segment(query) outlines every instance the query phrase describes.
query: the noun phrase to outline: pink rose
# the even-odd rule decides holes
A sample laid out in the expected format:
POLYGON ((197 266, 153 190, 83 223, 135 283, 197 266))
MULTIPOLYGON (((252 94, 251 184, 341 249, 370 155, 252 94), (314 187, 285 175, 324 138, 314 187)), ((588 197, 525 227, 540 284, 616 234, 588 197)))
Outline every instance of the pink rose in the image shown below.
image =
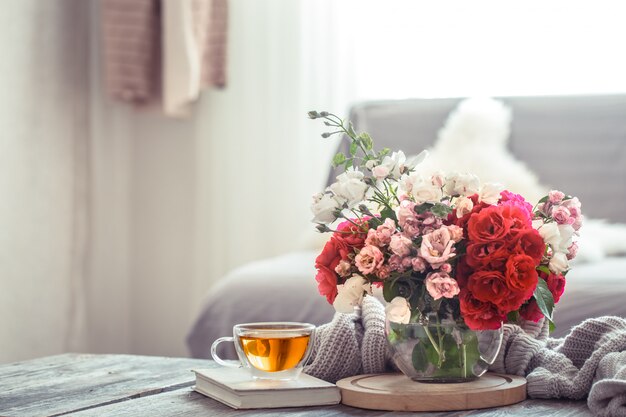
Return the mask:
POLYGON ((447 228, 441 228, 436 230, 423 236, 422 242, 419 253, 421 257, 435 269, 439 268, 444 263, 455 255, 453 246, 454 242, 451 238, 450 233, 447 228))
POLYGON ((452 267, 451 264, 447 263, 444 263, 440 268, 441 271, 446 273, 450 273, 452 271, 452 267))
POLYGON ((382 246, 381 242, 378 239, 378 237, 375 229, 369 229, 365 240, 365 244, 368 245, 378 246, 382 246))
POLYGON ((350 275, 351 267, 351 263, 345 260, 341 260, 337 266, 335 267, 335 271, 338 275, 342 277, 346 277, 350 275))
POLYGON ((419 221, 416 212, 414 211, 415 203, 408 201, 403 201, 398 211, 398 223, 402 229, 403 233, 410 238, 416 238, 419 234, 419 221))
POLYGON ((576 242, 573 242, 568 249, 567 258, 569 260, 571 260, 575 258, 577 254, 578 248, 578 246, 576 242))
POLYGON ((440 272, 436 272, 428 275, 425 281, 427 291, 432 296, 435 301, 443 297, 446 298, 452 298, 458 294, 460 290, 457 281, 449 276, 447 273, 440 272))
POLYGON ((548 198, 549 202, 553 204, 557 204, 561 202, 565 196, 566 195, 562 192, 557 190, 550 190, 548 194, 548 198))
POLYGON ((355 257, 355 263, 360 272, 364 274, 370 274, 382 266, 384 258, 383 254, 378 247, 370 245, 365 245, 355 257))
POLYGON ((384 280, 388 278, 390 273, 390 269, 389 266, 385 265, 382 265, 378 270, 377 274, 376 274, 380 279, 384 280))
POLYGON ((447 225, 449 226, 444 226, 448 229, 451 238, 455 243, 460 241, 463 237, 463 229, 460 227, 456 225, 447 225))
POLYGON ((389 245, 389 247, 393 253, 399 256, 403 257, 407 256, 411 253, 411 249, 413 245, 412 241, 404 235, 400 234, 395 234, 397 235, 392 236, 389 245))
POLYGON ((418 257, 415 257, 411 259, 412 265, 412 269, 415 271, 420 272, 424 272, 427 266, 425 262, 422 258, 418 257))
POLYGON ((457 218, 460 218, 469 213, 471 213, 474 206, 473 202, 470 198, 466 197, 460 197, 455 200, 456 214, 457 218))
POLYGON ((406 258, 402 258, 401 265, 402 263, 402 268, 405 270, 411 269, 413 264, 412 263, 412 258, 408 257, 404 257, 406 258))
POLYGON ((552 210, 551 217, 555 220, 557 224, 572 224, 576 221, 575 217, 571 216, 569 209, 563 206, 557 206, 552 210))
POLYGON ((391 271, 395 271, 404 272, 404 270, 402 267, 402 258, 399 256, 394 254, 390 256, 388 263, 389 267, 391 271))
POLYGON ((396 225, 393 219, 387 218, 383 224, 379 225, 376 229, 376 234, 377 238, 382 245, 388 245, 390 242, 392 236, 397 232, 396 225))

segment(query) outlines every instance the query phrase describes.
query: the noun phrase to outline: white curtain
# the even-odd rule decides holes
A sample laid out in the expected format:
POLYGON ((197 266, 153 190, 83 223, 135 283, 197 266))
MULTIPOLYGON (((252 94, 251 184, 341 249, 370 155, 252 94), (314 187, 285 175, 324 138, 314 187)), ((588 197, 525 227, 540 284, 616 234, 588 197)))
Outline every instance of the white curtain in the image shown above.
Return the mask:
POLYGON ((87 70, 88 8, 81 0, 67 0, 55 2, 26 0, 2 2, 0 48, 3 54, 0 64, 0 210, 0 363, 70 351, 79 351, 85 348, 84 280, 87 257, 88 166, 86 133, 88 129, 88 74, 87 70))

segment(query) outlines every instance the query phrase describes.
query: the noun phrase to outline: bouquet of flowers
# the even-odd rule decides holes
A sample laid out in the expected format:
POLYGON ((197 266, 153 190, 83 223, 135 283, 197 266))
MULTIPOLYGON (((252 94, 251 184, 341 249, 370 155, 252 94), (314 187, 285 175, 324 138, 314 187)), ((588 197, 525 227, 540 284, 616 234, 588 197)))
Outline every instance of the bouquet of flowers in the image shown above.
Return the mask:
POLYGON ((333 233, 316 260, 318 290, 339 312, 351 312, 375 286, 382 287, 388 320, 398 323, 424 322, 436 318, 463 323, 471 330, 499 329, 503 322, 515 322, 522 318, 536 322, 544 316, 552 323, 553 308, 563 294, 569 261, 576 256, 577 245, 574 241, 583 220, 580 201, 559 191, 552 191, 533 206, 521 196, 492 183, 481 184, 476 176, 466 173, 437 173, 427 176, 415 172, 416 166, 427 156, 426 152, 408 159, 402 151, 374 150, 372 138, 366 133, 357 133, 351 124, 330 113, 311 111, 308 117, 322 120, 332 131, 322 134, 324 138, 337 134, 345 135, 350 141, 349 154, 337 153, 332 163, 343 168, 335 183, 313 197, 312 211, 318 231, 333 233))

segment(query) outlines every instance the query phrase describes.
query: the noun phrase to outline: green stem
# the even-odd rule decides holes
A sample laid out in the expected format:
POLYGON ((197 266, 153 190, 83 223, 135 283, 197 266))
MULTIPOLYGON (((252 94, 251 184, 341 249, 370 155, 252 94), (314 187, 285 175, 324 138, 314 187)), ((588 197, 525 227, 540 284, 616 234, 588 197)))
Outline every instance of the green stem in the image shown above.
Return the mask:
POLYGON ((424 327, 424 329, 432 345, 439 356, 440 358, 441 356, 441 352, 430 331, 427 324, 425 324, 424 327))

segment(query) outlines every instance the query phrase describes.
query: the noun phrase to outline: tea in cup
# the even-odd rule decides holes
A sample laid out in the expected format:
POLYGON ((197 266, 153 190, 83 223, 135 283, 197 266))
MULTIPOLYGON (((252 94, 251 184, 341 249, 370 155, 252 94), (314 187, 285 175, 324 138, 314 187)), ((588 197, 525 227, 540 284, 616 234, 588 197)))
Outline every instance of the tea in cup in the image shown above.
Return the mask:
POLYGON ((216 362, 224 366, 237 367, 241 366, 222 360, 217 354, 217 346, 222 342, 233 342, 242 366, 249 369, 253 378, 268 379, 279 379, 283 380, 296 379, 300 374, 310 354, 313 341, 315 325, 305 323, 281 322, 266 322, 260 323, 237 324, 233 328, 233 337, 223 337, 216 340, 211 347, 211 355, 216 362))

